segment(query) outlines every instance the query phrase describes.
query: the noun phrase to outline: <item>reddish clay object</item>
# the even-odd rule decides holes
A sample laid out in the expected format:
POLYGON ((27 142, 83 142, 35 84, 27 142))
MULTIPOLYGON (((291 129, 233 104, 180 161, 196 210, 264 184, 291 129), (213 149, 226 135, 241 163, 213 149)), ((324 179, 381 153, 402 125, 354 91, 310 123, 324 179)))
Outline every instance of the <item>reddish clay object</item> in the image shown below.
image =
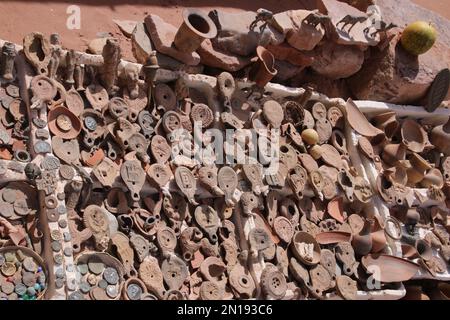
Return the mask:
POLYGON ((257 84, 257 86, 262 88, 277 74, 277 70, 275 68, 275 61, 274 57, 271 52, 265 49, 264 47, 258 46, 256 50, 258 60, 253 66, 249 74, 249 79, 257 84))

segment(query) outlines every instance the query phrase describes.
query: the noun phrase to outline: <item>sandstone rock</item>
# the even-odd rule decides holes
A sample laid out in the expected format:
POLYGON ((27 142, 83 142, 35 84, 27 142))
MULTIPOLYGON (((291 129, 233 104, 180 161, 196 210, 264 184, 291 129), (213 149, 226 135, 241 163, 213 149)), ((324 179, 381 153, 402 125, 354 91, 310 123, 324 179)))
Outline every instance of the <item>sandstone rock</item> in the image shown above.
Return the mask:
POLYGON ((88 52, 93 54, 100 55, 102 54, 103 48, 106 44, 106 42, 108 38, 96 38, 89 42, 88 47, 88 52))
POLYGON ((295 87, 312 87, 318 92, 322 93, 326 95, 330 98, 341 98, 345 100, 351 97, 351 93, 349 89, 347 84, 346 79, 340 79, 334 80, 326 78, 311 72, 307 72, 300 75, 294 77, 290 82, 290 86, 295 87))
POLYGON ((130 38, 138 22, 137 21, 127 20, 113 20, 113 21, 119 28, 126 37, 130 38))
POLYGON ((311 68, 320 75, 324 76, 331 79, 335 79, 346 78, 354 74, 360 70, 364 62, 364 52, 359 49, 358 46, 341 45, 331 42, 325 42, 323 45, 319 46, 315 49, 315 57, 311 68))
POLYGON ((311 12, 307 10, 289 10, 291 11, 282 12, 274 15, 275 28, 284 34, 288 43, 293 47, 299 50, 313 50, 315 47, 322 39, 325 34, 325 30, 321 24, 320 24, 315 27, 302 22, 311 12))
POLYGON ((151 43, 150 36, 147 31, 144 23, 139 21, 136 25, 134 30, 133 30, 131 39, 133 55, 138 63, 145 64, 146 61, 150 53, 154 50, 151 43))
POLYGON ((251 63, 250 58, 246 57, 242 57, 238 55, 234 55, 214 48, 214 46, 210 39, 205 39, 202 43, 200 47, 197 51, 201 58, 201 63, 207 66, 223 69, 227 71, 232 72, 240 70, 251 63))
POLYGON ((339 0, 340 2, 344 2, 356 8, 361 11, 365 12, 366 11, 368 6, 373 5, 375 0, 339 0))
MULTIPOLYGON (((321 4, 319 4, 319 8, 331 18, 331 23, 327 23, 327 36, 331 38, 336 42, 340 44, 348 45, 375 46, 380 42, 380 35, 376 34, 373 38, 364 34, 364 29, 372 25, 372 21, 367 14, 346 3, 335 0, 321 0, 321 4), (343 24, 336 25, 347 15, 358 17, 364 17, 367 19, 362 22, 357 22, 348 34, 348 32, 350 25, 342 29, 343 24)), ((370 34, 376 30, 372 27, 371 27, 368 34, 370 34)))
POLYGON ((306 68, 303 66, 297 66, 290 63, 286 61, 276 60, 275 61, 275 69, 277 70, 277 74, 275 76, 272 81, 279 82, 283 82, 292 78, 296 76, 301 73, 306 68))
POLYGON ((188 65, 195 65, 199 64, 200 60, 199 55, 195 52, 190 53, 182 52, 178 51, 173 45, 173 41, 177 32, 177 28, 161 19, 160 17, 156 15, 151 14, 146 17, 144 22, 147 30, 150 35, 152 42, 158 51, 184 63, 188 65))
POLYGON ((437 41, 433 48, 426 53, 418 57, 410 54, 404 50, 398 42, 400 37, 400 29, 397 28, 388 33, 393 37, 388 46, 382 51, 375 47, 371 52, 371 56, 365 63, 363 68, 349 80, 350 87, 353 93, 358 99, 365 100, 371 100, 402 104, 412 104, 424 97, 436 74, 441 70, 450 66, 450 48, 437 41))
POLYGON ((284 36, 273 27, 269 25, 260 30, 261 22, 259 22, 252 32, 249 28, 256 16, 256 13, 251 11, 236 13, 231 13, 218 10, 212 10, 209 15, 215 23, 218 29, 217 44, 217 49, 239 55, 244 56, 254 55, 257 45, 265 46, 269 44, 278 44, 284 42, 284 36))
POLYGON ((266 49, 270 51, 274 55, 275 59, 288 62, 293 65, 298 66, 309 66, 314 62, 314 58, 312 53, 308 53, 302 52, 296 49, 285 43, 276 46, 272 45, 268 45, 266 49))

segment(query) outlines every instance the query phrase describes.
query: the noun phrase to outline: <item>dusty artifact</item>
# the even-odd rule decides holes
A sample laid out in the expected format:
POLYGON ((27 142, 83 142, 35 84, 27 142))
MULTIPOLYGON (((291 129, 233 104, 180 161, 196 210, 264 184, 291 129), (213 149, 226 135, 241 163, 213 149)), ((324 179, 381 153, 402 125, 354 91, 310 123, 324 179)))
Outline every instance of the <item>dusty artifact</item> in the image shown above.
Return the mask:
MULTIPOLYGON (((408 294, 400 282, 423 280, 448 281, 450 254, 448 198, 450 194, 450 112, 441 106, 448 95, 449 71, 438 64, 449 57, 427 59, 437 46, 419 48, 416 30, 407 29, 400 35, 394 21, 384 20, 379 6, 369 6, 365 12, 342 1, 322 0, 323 8, 275 13, 260 7, 256 12, 229 13, 221 10, 184 9, 179 29, 152 13, 129 29, 119 23, 131 39, 137 64, 122 59, 121 40, 107 36, 89 45, 91 54, 63 48, 63 38, 35 32, 25 36, 22 47, 0 40, 0 299, 142 300, 293 299, 398 299, 408 294), (366 71, 381 65, 370 61, 380 54, 386 70, 410 70, 411 56, 393 41, 425 54, 414 60, 420 70, 431 70, 423 77, 406 76, 411 82, 396 82, 383 73, 384 85, 374 82, 369 89, 387 99, 361 101, 369 82, 356 80, 375 75, 366 71), (396 98, 419 106, 393 106, 396 98)), ((446 296, 445 287, 436 285, 433 296, 446 296)))

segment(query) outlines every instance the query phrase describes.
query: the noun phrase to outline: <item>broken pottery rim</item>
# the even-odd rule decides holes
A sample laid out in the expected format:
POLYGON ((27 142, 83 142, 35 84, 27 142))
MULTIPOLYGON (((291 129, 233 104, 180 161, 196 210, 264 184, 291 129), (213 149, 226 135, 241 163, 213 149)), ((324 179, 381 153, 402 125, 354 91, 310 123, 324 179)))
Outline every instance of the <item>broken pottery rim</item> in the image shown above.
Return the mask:
POLYGON ((198 35, 207 39, 211 39, 216 37, 218 32, 218 31, 216 26, 212 20, 204 11, 194 8, 188 8, 184 9, 182 15, 183 17, 183 21, 190 30, 198 35), (190 18, 194 16, 196 16, 202 19, 202 20, 208 24, 209 29, 207 33, 200 32, 195 26, 193 26, 190 20, 190 18))
POLYGON ((80 119, 67 108, 62 106, 58 106, 49 111, 48 116, 48 126, 50 130, 54 135, 68 140, 76 138, 80 133, 82 129, 82 125, 80 119), (67 116, 70 120, 72 128, 65 132, 59 128, 57 122, 56 124, 57 118, 61 115, 67 116))

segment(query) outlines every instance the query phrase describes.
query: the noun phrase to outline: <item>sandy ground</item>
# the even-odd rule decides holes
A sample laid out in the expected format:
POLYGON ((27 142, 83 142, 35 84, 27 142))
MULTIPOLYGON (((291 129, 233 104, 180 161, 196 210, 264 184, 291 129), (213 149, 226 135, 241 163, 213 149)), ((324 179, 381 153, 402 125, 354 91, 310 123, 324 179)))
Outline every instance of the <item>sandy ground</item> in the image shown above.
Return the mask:
MULTIPOLYGON (((132 60, 131 47, 129 40, 123 36, 117 26, 113 23, 112 19, 131 20, 142 20, 150 13, 158 14, 165 20, 177 26, 181 25, 181 12, 183 7, 202 7, 206 12, 214 8, 220 8, 232 12, 243 10, 255 10, 261 7, 277 12, 293 9, 303 8, 314 2, 313 0, 223 0, 219 1, 203 0, 142 0, 138 1, 118 0, 91 0, 75 1, 65 0, 43 1, 30 0, 24 1, 0 1, 0 20, 2 24, 0 31, 0 38, 17 43, 21 43, 24 35, 32 31, 39 31, 48 35, 56 31, 61 35, 64 47, 84 50, 90 40, 95 38, 101 33, 109 32, 120 39, 124 57, 132 60), (81 30, 69 30, 66 25, 68 16, 67 11, 69 5, 78 4, 81 9, 81 30)), ((450 0, 413 0, 417 3, 437 12, 450 20, 450 0)))

